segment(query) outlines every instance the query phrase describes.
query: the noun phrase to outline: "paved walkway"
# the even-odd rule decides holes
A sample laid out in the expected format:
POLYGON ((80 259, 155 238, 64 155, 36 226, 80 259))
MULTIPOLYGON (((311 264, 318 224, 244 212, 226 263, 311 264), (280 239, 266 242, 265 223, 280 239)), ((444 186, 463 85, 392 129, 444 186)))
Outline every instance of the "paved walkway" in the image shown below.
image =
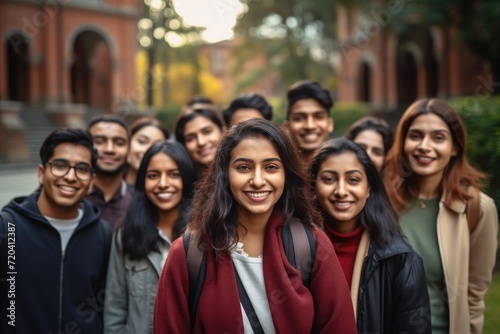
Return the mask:
POLYGON ((37 168, 23 168, 25 169, 11 170, 0 170, 0 208, 2 208, 14 197, 20 196, 27 195, 37 188, 38 184, 37 175, 37 168))

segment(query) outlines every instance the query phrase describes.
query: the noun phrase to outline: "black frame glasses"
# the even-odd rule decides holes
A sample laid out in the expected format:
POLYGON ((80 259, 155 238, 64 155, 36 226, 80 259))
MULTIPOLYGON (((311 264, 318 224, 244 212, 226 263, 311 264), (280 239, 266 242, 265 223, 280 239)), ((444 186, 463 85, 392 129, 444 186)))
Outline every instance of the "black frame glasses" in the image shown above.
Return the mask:
POLYGON ((50 171, 54 177, 61 178, 67 175, 72 168, 74 169, 76 178, 82 181, 87 181, 91 180, 94 172, 92 167, 89 165, 84 163, 80 163, 73 166, 69 164, 69 162, 65 160, 57 160, 57 159, 47 163, 46 162, 45 167, 50 164, 50 171))

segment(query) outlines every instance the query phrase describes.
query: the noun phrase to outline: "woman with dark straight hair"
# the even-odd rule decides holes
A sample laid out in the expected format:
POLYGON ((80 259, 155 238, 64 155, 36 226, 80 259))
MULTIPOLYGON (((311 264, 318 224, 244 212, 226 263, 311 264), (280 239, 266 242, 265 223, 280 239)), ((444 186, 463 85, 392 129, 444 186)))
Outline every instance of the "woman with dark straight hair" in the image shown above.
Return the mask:
POLYGON ((370 116, 366 116, 353 123, 349 128, 344 135, 345 138, 353 141, 361 146, 365 150, 377 169, 379 173, 382 173, 384 167, 385 157, 392 145, 392 131, 386 121, 381 118, 370 116))
POLYGON ((138 119, 130 125, 130 149, 127 158, 127 167, 124 176, 126 183, 133 187, 136 180, 139 167, 145 152, 156 142, 163 140, 169 139, 170 135, 168 131, 159 120, 153 117, 146 116, 138 119))
POLYGON ((431 305, 432 325, 433 333, 481 333, 484 321, 484 296, 491 282, 497 249, 498 217, 496 207, 492 199, 479 190, 486 176, 473 168, 466 159, 466 131, 457 112, 443 100, 433 98, 416 100, 403 114, 396 130, 393 145, 387 157, 384 179, 391 201, 400 214, 400 225, 409 242, 424 262, 431 305))
POLYGON ((153 333, 153 309, 159 277, 172 243, 183 231, 186 225, 186 213, 189 205, 188 201, 193 191, 195 168, 191 159, 182 145, 176 142, 165 140, 152 145, 143 158, 137 176, 134 196, 123 224, 114 234, 108 270, 104 317, 104 328, 106 333, 130 332, 135 333, 153 333))
POLYGON ((261 119, 249 119, 233 126, 224 134, 218 147, 215 160, 195 196, 187 235, 197 241, 192 247, 202 247, 206 261, 205 276, 194 320, 190 315, 189 299, 195 291, 190 291, 188 263, 182 238, 175 241, 160 280, 155 307, 155 333, 235 333, 239 332, 280 333, 356 333, 353 310, 344 306, 350 303, 348 289, 334 250, 326 235, 317 228, 321 222, 317 211, 312 204, 312 190, 307 180, 307 174, 289 137, 274 123, 261 119), (317 246, 308 285, 303 283, 299 270, 289 262, 284 246, 282 230, 291 224, 308 232, 305 242, 317 246), (248 295, 248 300, 255 312, 248 312, 243 295, 248 295))
POLYGON ((351 296, 356 318, 358 333, 431 333, 429 300, 426 286, 425 273, 421 259, 403 239, 397 221, 397 216, 392 207, 379 174, 370 158, 361 146, 347 139, 338 139, 325 142, 314 157, 310 169, 311 180, 316 190, 317 203, 324 216, 324 228, 334 247, 351 290, 351 296))

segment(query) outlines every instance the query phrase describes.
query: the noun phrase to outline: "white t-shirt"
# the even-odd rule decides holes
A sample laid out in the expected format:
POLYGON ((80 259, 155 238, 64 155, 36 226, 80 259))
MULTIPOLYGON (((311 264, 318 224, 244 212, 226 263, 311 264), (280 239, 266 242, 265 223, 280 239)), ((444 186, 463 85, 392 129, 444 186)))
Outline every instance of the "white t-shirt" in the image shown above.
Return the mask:
POLYGON ((44 216, 53 227, 59 232, 61 241, 61 250, 64 252, 68 243, 70 238, 80 222, 83 216, 83 209, 79 208, 78 211, 78 217, 71 219, 58 219, 46 216, 44 216))
MULTIPOLYGON (((265 333, 276 333, 273 322, 267 297, 265 285, 264 281, 262 257, 250 257, 242 251, 242 244, 240 242, 231 252, 232 259, 239 276, 242 282, 244 288, 255 311, 261 325, 265 333)), ((244 308, 240 302, 241 312, 243 316, 245 334, 253 334, 253 330, 244 308)))

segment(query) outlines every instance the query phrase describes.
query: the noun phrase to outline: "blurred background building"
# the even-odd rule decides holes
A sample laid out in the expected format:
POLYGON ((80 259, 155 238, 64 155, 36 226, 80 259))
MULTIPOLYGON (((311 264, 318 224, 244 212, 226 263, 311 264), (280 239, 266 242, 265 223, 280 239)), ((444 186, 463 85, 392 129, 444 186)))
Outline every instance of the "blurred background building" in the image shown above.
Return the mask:
POLYGON ((467 95, 475 95, 479 84, 485 84, 485 90, 490 89, 492 85, 490 65, 488 61, 476 55, 460 36, 459 30, 453 26, 428 26, 417 21, 398 32, 389 25, 396 14, 396 10, 391 11, 390 7, 383 7, 367 13, 359 7, 347 7, 339 6, 337 20, 337 35, 341 56, 339 71, 338 101, 360 101, 368 103, 371 110, 383 113, 405 108, 417 98, 428 97, 446 98, 467 95), (480 83, 477 78, 489 78, 480 83))
POLYGON ((0 59, 0 161, 13 162, 35 160, 42 139, 57 126, 85 126, 85 119, 99 112, 119 112, 124 105, 137 102, 130 99, 129 95, 137 85, 134 62, 137 49, 135 39, 139 14, 139 6, 136 0, 78 0, 66 1, 0 1, 0 34, 1 38, 0 59))
POLYGON ((196 0, 0 0, 0 168, 13 168, 20 165, 37 164, 39 143, 54 128, 64 126, 84 126, 95 114, 112 112, 132 120, 144 114, 156 114, 171 131, 175 117, 190 96, 201 94, 211 98, 221 110, 237 95, 244 92, 256 92, 265 96, 274 107, 275 121, 281 123, 285 114, 285 91, 294 81, 306 79, 315 80, 330 90, 334 98, 335 136, 340 136, 353 121, 367 114, 374 114, 385 118, 394 126, 405 107, 419 97, 468 98, 456 102, 458 110, 474 110, 491 105, 500 89, 500 22, 495 15, 500 9, 500 2, 457 0, 446 5, 438 0, 403 1, 370 0, 286 0, 280 1, 196 0))

